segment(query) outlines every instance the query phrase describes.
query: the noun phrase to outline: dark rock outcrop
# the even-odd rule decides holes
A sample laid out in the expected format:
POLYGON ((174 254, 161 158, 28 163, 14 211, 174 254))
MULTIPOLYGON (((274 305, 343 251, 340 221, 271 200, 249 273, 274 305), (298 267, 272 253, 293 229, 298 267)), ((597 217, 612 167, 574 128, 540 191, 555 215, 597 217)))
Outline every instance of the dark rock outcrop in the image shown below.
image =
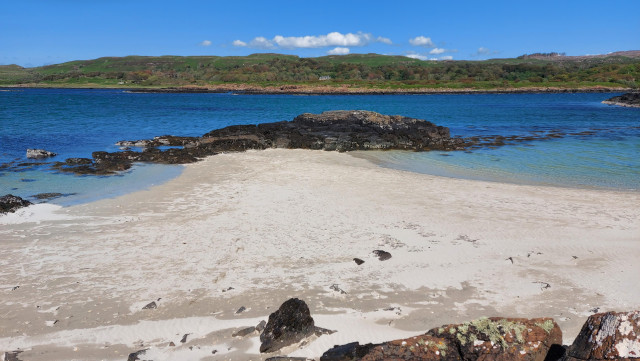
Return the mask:
POLYGON ((51 157, 56 156, 57 154, 53 152, 47 151, 43 149, 27 149, 26 153, 26 157, 30 159, 39 159, 51 157))
POLYGON ((283 303, 278 310, 270 315, 267 323, 260 337, 261 344, 260 349, 260 353, 274 352, 282 348, 298 342, 309 336, 313 335, 315 331, 315 326, 313 318, 311 317, 309 309, 305 302, 296 298, 292 298, 283 303))
POLYGON ((148 147, 171 146, 187 146, 197 141, 199 139, 196 137, 184 137, 169 135, 165 135, 163 136, 157 136, 150 140, 139 140, 127 141, 125 140, 117 142, 116 145, 124 147, 148 147))
POLYGON ((611 105, 615 105, 627 107, 640 107, 640 92, 629 92, 631 93, 626 93, 622 95, 613 97, 602 102, 602 103, 611 105))
POLYGON ((136 162, 144 162, 168 164, 183 164, 195 162, 202 158, 224 152, 236 152, 274 148, 323 150, 343 152, 361 150, 401 150, 424 151, 435 150, 446 151, 491 148, 524 142, 555 139, 570 136, 585 137, 596 132, 564 133, 558 130, 536 131, 530 134, 506 136, 500 135, 487 135, 465 138, 451 137, 449 129, 424 120, 395 115, 391 116, 363 110, 351 110, 349 111, 330 111, 319 114, 304 113, 290 121, 286 121, 253 125, 235 125, 212 131, 200 137, 182 137, 166 135, 147 140, 120 141, 116 144, 127 149, 119 152, 93 152, 92 159, 84 158, 72 158, 62 162, 56 162, 52 167, 63 172, 104 175, 112 174, 129 169, 136 162), (127 150, 130 146, 143 147, 142 151, 127 150))
POLYGON ((631 312, 611 312, 594 314, 589 317, 583 326, 580 332, 568 350, 564 360, 568 361, 591 360, 640 360, 640 311, 635 311, 631 312))
POLYGON ((484 318, 463 324, 448 325, 428 331, 426 334, 405 339, 376 344, 359 345, 357 342, 332 348, 323 354, 321 361, 335 361, 358 360, 367 361, 398 360, 447 360, 454 361, 461 360, 505 361, 509 360, 522 361, 544 361, 552 345, 562 343, 562 333, 558 325, 550 318, 525 319, 505 318, 484 318))
POLYGON ((12 213, 21 208, 26 207, 32 204, 32 203, 17 196, 15 196, 8 194, 0 197, 0 214, 12 213))
POLYGON ((119 152, 93 152, 92 159, 74 158, 55 163, 53 167, 60 171, 81 174, 110 174, 129 169, 134 162, 145 162, 169 164, 183 164, 195 162, 204 157, 224 152, 239 152, 251 149, 284 148, 348 151, 376 149, 380 150, 393 149, 423 151, 430 150, 453 150, 464 149, 465 141, 460 138, 451 138, 448 128, 435 125, 429 121, 400 116, 390 116, 368 111, 332 111, 319 114, 303 114, 290 121, 286 121, 253 125, 235 125, 212 131, 198 138, 194 137, 160 136, 150 140, 120 141, 116 144, 124 147, 133 146, 145 147, 141 152, 127 150, 119 152), (166 146, 174 148, 159 149, 166 146))

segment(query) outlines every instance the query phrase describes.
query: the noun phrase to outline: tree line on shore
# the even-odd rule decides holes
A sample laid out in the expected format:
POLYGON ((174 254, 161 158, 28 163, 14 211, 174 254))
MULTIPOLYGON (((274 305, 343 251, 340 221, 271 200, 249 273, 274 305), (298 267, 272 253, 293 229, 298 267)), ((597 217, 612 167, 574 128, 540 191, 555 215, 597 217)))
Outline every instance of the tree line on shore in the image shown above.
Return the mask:
POLYGON ((525 56, 514 59, 496 59, 484 61, 423 61, 400 56, 386 56, 374 54, 312 58, 300 58, 296 56, 275 54, 256 54, 244 57, 147 57, 135 56, 77 61, 34 68, 24 68, 17 66, 0 66, 0 84, 6 85, 23 84, 93 84, 99 86, 130 86, 143 87, 201 85, 236 83, 260 85, 299 84, 336 86, 346 84, 359 87, 387 88, 436 87, 457 87, 486 88, 540 86, 572 87, 601 85, 614 87, 637 88, 640 75, 640 58, 619 56, 572 59, 572 57, 554 56, 548 60, 525 56))

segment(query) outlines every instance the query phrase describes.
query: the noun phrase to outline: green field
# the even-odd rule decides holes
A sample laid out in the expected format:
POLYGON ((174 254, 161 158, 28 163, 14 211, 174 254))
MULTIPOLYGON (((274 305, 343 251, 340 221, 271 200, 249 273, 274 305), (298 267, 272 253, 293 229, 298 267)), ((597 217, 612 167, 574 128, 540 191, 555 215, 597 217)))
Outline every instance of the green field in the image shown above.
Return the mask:
POLYGON ((264 87, 291 85, 334 87, 346 86, 365 89, 458 89, 462 88, 481 89, 524 88, 532 87, 577 88, 594 87, 637 88, 640 75, 640 58, 635 55, 624 56, 624 52, 609 56, 585 57, 525 57, 479 61, 424 61, 401 56, 390 56, 374 54, 357 54, 308 58, 277 54, 258 54, 234 57, 202 56, 169 56, 151 57, 143 56, 107 57, 90 60, 81 60, 32 68, 23 68, 16 65, 0 65, 0 85, 7 86, 104 87, 136 88, 153 87, 245 85, 264 87))

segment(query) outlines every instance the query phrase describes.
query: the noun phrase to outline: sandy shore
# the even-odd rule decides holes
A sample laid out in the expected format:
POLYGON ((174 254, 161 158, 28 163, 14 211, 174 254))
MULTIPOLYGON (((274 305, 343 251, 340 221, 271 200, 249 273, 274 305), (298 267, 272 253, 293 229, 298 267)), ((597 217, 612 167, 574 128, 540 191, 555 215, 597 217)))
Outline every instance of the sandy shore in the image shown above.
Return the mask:
POLYGON ((442 178, 381 168, 364 159, 332 152, 296 150, 268 150, 215 156, 187 167, 182 175, 166 184, 125 196, 67 208, 45 205, 32 206, 12 215, 0 216, 0 351, 24 350, 21 360, 124 360, 130 352, 148 348, 147 357, 156 360, 259 360, 275 354, 259 356, 257 334, 241 338, 230 335, 239 328, 257 325, 290 296, 305 299, 318 326, 339 331, 320 337, 299 350, 284 350, 290 355, 316 358, 335 344, 351 342, 378 342, 422 333, 430 328, 484 316, 554 317, 563 329, 565 343, 571 342, 588 315, 596 311, 640 309, 640 262, 640 193, 527 186, 442 178), (390 252, 393 258, 381 262, 371 254, 376 248, 390 252), (156 300, 157 309, 141 309, 156 300), (354 256, 366 261, 359 267, 353 260, 354 256))

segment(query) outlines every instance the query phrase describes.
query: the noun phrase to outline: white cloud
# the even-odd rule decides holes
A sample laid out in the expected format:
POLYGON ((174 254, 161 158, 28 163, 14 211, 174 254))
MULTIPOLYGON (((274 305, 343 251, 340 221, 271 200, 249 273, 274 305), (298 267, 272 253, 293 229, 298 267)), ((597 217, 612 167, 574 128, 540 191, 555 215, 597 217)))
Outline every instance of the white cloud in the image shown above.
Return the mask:
POLYGON ((344 55, 349 54, 350 50, 349 48, 343 47, 337 47, 333 49, 332 49, 327 52, 328 55, 344 55))
POLYGON ((477 56, 488 55, 492 52, 487 48, 483 47, 479 47, 476 53, 472 55, 477 56))
POLYGON ((207 47, 211 45, 213 43, 209 40, 205 40, 199 43, 200 46, 204 46, 207 47))
POLYGON ((429 50, 429 54, 436 55, 441 54, 447 51, 446 49, 440 48, 435 48, 430 51, 429 50))
POLYGON ((428 57, 424 55, 416 54, 406 54, 405 56, 409 58, 421 60, 428 60, 428 57))
POLYGON ((433 47, 435 46, 430 37, 418 36, 414 38, 409 40, 410 44, 414 45, 415 46, 420 46, 433 47))
POLYGON ((277 35, 271 39, 260 36, 248 42, 237 40, 233 41, 232 45, 238 47, 246 47, 266 49, 281 48, 291 49, 296 48, 309 48, 332 47, 337 47, 344 48, 358 46, 365 46, 372 42, 378 42, 386 44, 393 44, 389 38, 379 36, 375 39, 372 34, 359 32, 357 33, 349 33, 343 34, 339 32, 332 32, 325 35, 319 35, 297 36, 286 37, 281 35, 277 35))
POLYGON ((264 37, 256 37, 248 43, 248 47, 254 48, 265 49, 271 49, 275 48, 275 46, 272 41, 269 40, 264 37))
POLYGON ((453 56, 447 55, 449 56, 442 56, 435 60, 453 60, 453 56))
POLYGON ((274 36, 273 41, 279 46, 285 48, 314 48, 330 46, 340 46, 344 47, 351 46, 363 46, 368 44, 372 40, 372 35, 367 33, 360 33, 354 34, 352 33, 342 34, 338 32, 332 32, 326 35, 294 37, 284 37, 280 35, 274 36))

